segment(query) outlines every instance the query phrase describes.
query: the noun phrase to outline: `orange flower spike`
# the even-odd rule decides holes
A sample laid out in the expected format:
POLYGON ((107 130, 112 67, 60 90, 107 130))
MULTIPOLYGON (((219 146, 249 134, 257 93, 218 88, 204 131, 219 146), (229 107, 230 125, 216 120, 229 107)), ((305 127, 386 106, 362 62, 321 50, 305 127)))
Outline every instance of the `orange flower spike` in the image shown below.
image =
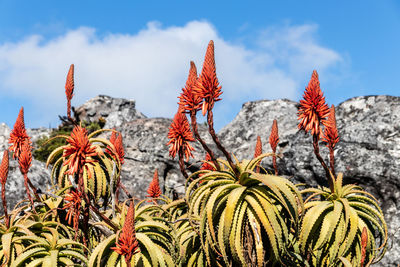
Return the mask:
POLYGON ((279 139, 278 128, 277 121, 278 120, 274 119, 269 139, 269 143, 274 153, 276 152, 277 144, 279 143, 279 139))
POLYGON ((69 119, 71 116, 71 100, 73 96, 74 86, 74 64, 71 64, 67 75, 65 87, 65 91, 67 100, 67 113, 69 119))
POLYGON ((327 146, 333 149, 335 146, 339 141, 339 139, 337 127, 335 113, 335 108, 333 104, 330 109, 330 110, 327 122, 322 139, 322 141, 327 143, 327 146))
POLYGON ((4 186, 7 180, 9 169, 9 155, 8 150, 6 150, 3 152, 3 156, 2 161, 0 165, 0 182, 4 188, 4 186))
POLYGON ((134 222, 135 216, 134 212, 135 212, 134 202, 132 201, 129 207, 125 220, 123 227, 119 235, 118 239, 116 243, 116 247, 110 248, 115 251, 119 254, 125 257, 125 260, 128 266, 130 266, 130 260, 134 254, 139 252, 139 246, 137 238, 136 240, 136 235, 134 222))
POLYGON ((117 153, 119 157, 119 159, 122 165, 124 162, 124 156, 125 156, 123 144, 122 138, 122 134, 120 133, 119 133, 114 143, 115 148, 117 153))
POLYGON ((221 100, 220 96, 222 93, 216 73, 215 61, 214 52, 214 42, 211 40, 208 45, 205 57, 201 74, 195 87, 194 88, 195 92, 199 97, 203 99, 202 111, 203 117, 207 111, 212 109, 215 102, 221 100))
POLYGON ((67 213, 65 218, 71 226, 71 220, 73 220, 73 227, 76 231, 75 236, 76 237, 78 232, 79 222, 80 211, 82 204, 82 194, 81 192, 77 190, 73 190, 63 198, 66 203, 62 209, 67 210, 67 213))
POLYGON ((189 142, 195 141, 192 134, 186 115, 182 113, 182 109, 180 108, 174 117, 174 118, 169 128, 168 138, 171 140, 166 145, 171 145, 169 149, 169 154, 173 159, 181 148, 183 151, 183 153, 187 161, 191 157, 193 157, 191 151, 194 151, 194 149, 189 142))
POLYGON ((64 150, 63 157, 68 159, 64 162, 64 166, 68 164, 68 169, 66 173, 72 175, 79 172, 88 163, 92 163, 96 161, 88 158, 92 157, 97 155, 96 148, 89 143, 88 134, 86 129, 76 125, 67 141, 70 144, 64 150))
POLYGON ((186 84, 182 91, 181 95, 179 97, 180 100, 178 104, 184 108, 185 112, 189 112, 193 111, 196 112, 201 109, 201 106, 202 98, 197 95, 194 90, 194 86, 196 86, 197 80, 197 70, 195 65, 193 61, 190 62, 190 67, 189 74, 187 79, 186 84))
POLYGON ((365 260, 366 256, 366 249, 368 242, 368 233, 366 227, 363 227, 362 233, 361 236, 361 257, 360 266, 363 267, 364 265, 365 260))
POLYGON ((31 150, 31 146, 26 140, 22 146, 22 149, 18 159, 20 170, 23 175, 25 175, 28 173, 30 166, 31 168, 32 157, 31 150))
POLYGON ((157 198, 162 194, 159 184, 158 170, 156 169, 154 174, 153 179, 151 182, 147 191, 148 192, 148 196, 146 197, 157 198))
POLYGON ((298 113, 298 119, 301 120, 298 126, 298 128, 307 132, 311 129, 311 134, 319 138, 321 131, 320 124, 327 125, 327 118, 329 114, 329 107, 325 102, 325 98, 320 88, 320 83, 318 77, 318 73, 314 70, 310 81, 304 93, 303 97, 304 99, 300 101, 300 107, 298 113))
POLYGON ((205 157, 205 160, 202 165, 200 169, 201 170, 215 170, 215 168, 213 167, 214 166, 208 163, 211 161, 211 156, 207 153, 205 157))
POLYGON ((255 149, 254 158, 255 158, 261 155, 262 153, 262 146, 261 137, 259 136, 257 136, 257 140, 255 149))
POLYGON ((14 159, 18 159, 22 149, 23 144, 26 140, 30 145, 30 139, 26 132, 24 121, 24 111, 23 107, 21 108, 13 129, 10 134, 9 142, 8 143, 12 144, 9 149, 9 150, 14 152, 13 157, 14 159))

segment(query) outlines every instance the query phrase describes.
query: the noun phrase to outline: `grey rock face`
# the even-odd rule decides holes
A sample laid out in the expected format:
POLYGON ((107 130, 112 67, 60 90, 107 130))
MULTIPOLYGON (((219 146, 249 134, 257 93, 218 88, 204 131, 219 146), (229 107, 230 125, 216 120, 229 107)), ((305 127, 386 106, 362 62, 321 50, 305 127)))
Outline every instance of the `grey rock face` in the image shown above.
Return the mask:
POLYGON ((147 117, 140 112, 135 109, 135 101, 119 98, 114 98, 107 96, 103 95, 99 95, 94 98, 89 100, 80 107, 76 109, 76 113, 78 117, 81 121, 93 122, 98 121, 100 117, 104 118, 106 121, 105 128, 110 128, 120 126, 126 122, 132 121, 139 118, 143 118, 147 117))
MULTIPOLYGON (((400 98, 388 96, 366 96, 349 99, 336 107, 337 123, 340 139, 335 152, 336 172, 344 172, 344 183, 357 183, 377 197, 383 210, 389 230, 389 249, 384 258, 377 266, 396 266, 400 261, 400 240, 399 236, 400 222, 400 179, 400 98)), ((279 100, 273 101, 264 100, 253 102, 245 103, 242 109, 234 120, 220 131, 220 136, 239 158, 251 157, 254 151, 257 135, 262 136, 264 152, 271 151, 268 140, 273 120, 277 118, 280 138, 278 152, 283 157, 277 161, 279 172, 295 182, 305 182, 310 185, 326 185, 323 170, 313 153, 311 136, 297 130, 297 103, 286 100, 279 100)), ((328 162, 328 151, 324 144, 320 142, 320 153, 328 162)), ((263 165, 268 169, 272 169, 272 161, 264 158, 263 165)))

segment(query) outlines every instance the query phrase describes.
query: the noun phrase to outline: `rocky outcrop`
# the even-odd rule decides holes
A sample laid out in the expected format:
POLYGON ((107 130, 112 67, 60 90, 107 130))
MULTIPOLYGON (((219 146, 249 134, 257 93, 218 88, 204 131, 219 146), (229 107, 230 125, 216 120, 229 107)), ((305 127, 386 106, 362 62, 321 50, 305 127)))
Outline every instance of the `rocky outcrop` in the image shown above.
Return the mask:
MULTIPOLYGON (((338 105, 336 111, 340 139, 335 152, 337 172, 344 172, 344 183, 357 183, 377 197, 384 212, 389 229, 389 249, 383 260, 375 266, 395 266, 400 260, 400 192, 400 98, 388 96, 364 96, 350 99, 338 105)), ((168 140, 167 135, 171 119, 163 118, 147 118, 135 109, 135 101, 116 99, 104 96, 98 96, 77 109, 81 120, 95 121, 102 117, 106 119, 106 128, 116 127, 123 134, 126 156, 122 174, 122 181, 135 196, 144 198, 155 169, 159 171, 161 186, 167 194, 173 189, 180 193, 184 193, 184 180, 179 170, 178 162, 170 158, 166 144, 168 140)), ((253 157, 257 135, 261 136, 264 152, 271 152, 268 141, 273 119, 277 119, 278 123, 280 140, 278 151, 281 157, 278 161, 279 173, 296 182, 305 182, 313 186, 326 184, 323 170, 313 153, 311 136, 298 130, 297 112, 298 103, 284 99, 275 101, 263 100, 245 103, 236 118, 218 133, 223 144, 240 159, 253 157)), ((14 161, 7 184, 9 197, 22 198, 24 194, 23 180, 14 161)), ((50 184, 48 179, 49 175, 40 162, 34 161, 29 175, 35 184, 46 189, 45 185, 50 184)), ((191 171, 196 171, 205 155, 199 144, 195 144, 195 159, 191 159, 187 165, 191 171)), ((6 125, 0 124, 0 149, 6 148, 10 130, 6 125)), ((208 144, 212 143, 205 126, 199 124, 200 132, 208 144)), ((272 161, 267 158, 262 161, 263 168, 272 169, 272 161)), ((320 143, 321 155, 327 159, 329 153, 322 142, 320 143)), ((30 131, 29 134, 46 134, 46 129, 30 131)))
POLYGON ((124 123, 132 121, 141 118, 147 117, 140 112, 136 110, 135 105, 136 105, 134 100, 129 100, 121 98, 114 98, 107 96, 103 95, 99 95, 94 98, 89 100, 75 110, 75 115, 78 117, 79 121, 93 122, 97 122, 101 118, 105 119, 106 123, 104 128, 110 128, 120 126, 124 123))

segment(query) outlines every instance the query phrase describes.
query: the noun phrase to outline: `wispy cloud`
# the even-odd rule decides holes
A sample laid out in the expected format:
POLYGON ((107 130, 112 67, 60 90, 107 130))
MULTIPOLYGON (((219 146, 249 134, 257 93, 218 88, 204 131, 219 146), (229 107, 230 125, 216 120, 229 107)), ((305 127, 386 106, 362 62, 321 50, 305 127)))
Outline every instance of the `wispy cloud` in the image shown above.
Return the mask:
MULTIPOLYGON (((215 41, 217 71, 223 90, 224 105, 232 105, 254 99, 295 98, 304 84, 299 85, 299 78, 307 72, 307 78, 315 67, 326 72, 342 61, 342 57, 335 51, 319 44, 316 37, 317 33, 317 25, 284 26, 268 28, 254 37, 255 45, 250 48, 241 43, 233 43, 222 38, 211 23, 204 21, 192 21, 181 27, 164 27, 156 22, 148 23, 146 28, 135 34, 108 34, 99 36, 93 28, 82 27, 68 32, 53 39, 47 40, 38 35, 29 36, 25 39, 17 42, 0 44, 0 97, 29 97, 37 108, 43 110, 44 115, 34 122, 35 126, 46 125, 59 114, 65 114, 64 82, 70 63, 75 63, 76 92, 72 104, 76 106, 98 94, 135 99, 139 110, 148 116, 161 116, 172 117, 176 109, 177 97, 186 79, 190 60, 194 60, 200 73, 206 47, 210 39, 215 41)), ((234 116, 226 113, 220 120, 234 116)))

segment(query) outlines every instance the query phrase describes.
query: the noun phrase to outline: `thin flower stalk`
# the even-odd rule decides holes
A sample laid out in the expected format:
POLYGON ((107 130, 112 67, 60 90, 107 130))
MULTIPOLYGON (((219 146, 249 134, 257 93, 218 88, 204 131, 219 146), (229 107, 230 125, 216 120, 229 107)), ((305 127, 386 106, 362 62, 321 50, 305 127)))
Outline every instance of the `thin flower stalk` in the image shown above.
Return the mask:
POLYGON ((329 150, 330 154, 330 168, 333 175, 335 176, 335 172, 334 163, 335 162, 334 155, 334 149, 336 145, 339 141, 338 131, 336 122, 335 109, 334 105, 332 105, 330 109, 330 111, 327 124, 325 127, 324 134, 322 138, 322 141, 327 143, 326 147, 327 146, 329 150))
POLYGON ((5 224, 8 230, 9 226, 9 219, 7 205, 5 193, 6 193, 5 189, 5 185, 7 180, 9 168, 9 155, 8 150, 6 150, 3 152, 3 156, 2 161, 0 165, 0 181, 2 186, 1 191, 1 195, 4 213, 5 215, 5 224))
POLYGON ((276 151, 277 145, 279 142, 279 137, 277 120, 275 118, 272 125, 271 132, 269 138, 269 143, 274 154, 272 160, 273 158, 273 165, 275 173, 275 175, 278 175, 278 172, 276 158, 276 151))
POLYGON ((203 100, 196 92, 194 88, 197 84, 198 80, 196 67, 193 61, 190 61, 190 67, 189 74, 185 86, 182 90, 182 92, 179 98, 180 100, 179 105, 184 109, 185 113, 189 113, 191 121, 192 130, 195 137, 200 143, 204 149, 211 157, 211 159, 219 171, 220 167, 213 152, 206 143, 201 137, 198 131, 197 119, 196 117, 197 111, 201 110, 201 105, 203 100))
POLYGON ((110 248, 115 251, 119 254, 123 256, 128 267, 131 267, 131 262, 132 256, 140 251, 138 241, 136 237, 135 224, 135 211, 134 202, 132 201, 128 209, 128 210, 123 227, 117 238, 116 247, 110 248))
MULTIPOLYGON (((258 134, 255 148, 254 157, 255 158, 256 158, 262 154, 262 145, 261 138, 258 134)), ((259 173, 260 171, 260 163, 258 163, 256 169, 256 173, 259 173)))
POLYGON ((73 120, 71 116, 71 100, 73 96, 74 86, 74 64, 71 64, 67 75, 65 87, 65 91, 67 100, 67 116, 70 121, 74 121, 73 120))

